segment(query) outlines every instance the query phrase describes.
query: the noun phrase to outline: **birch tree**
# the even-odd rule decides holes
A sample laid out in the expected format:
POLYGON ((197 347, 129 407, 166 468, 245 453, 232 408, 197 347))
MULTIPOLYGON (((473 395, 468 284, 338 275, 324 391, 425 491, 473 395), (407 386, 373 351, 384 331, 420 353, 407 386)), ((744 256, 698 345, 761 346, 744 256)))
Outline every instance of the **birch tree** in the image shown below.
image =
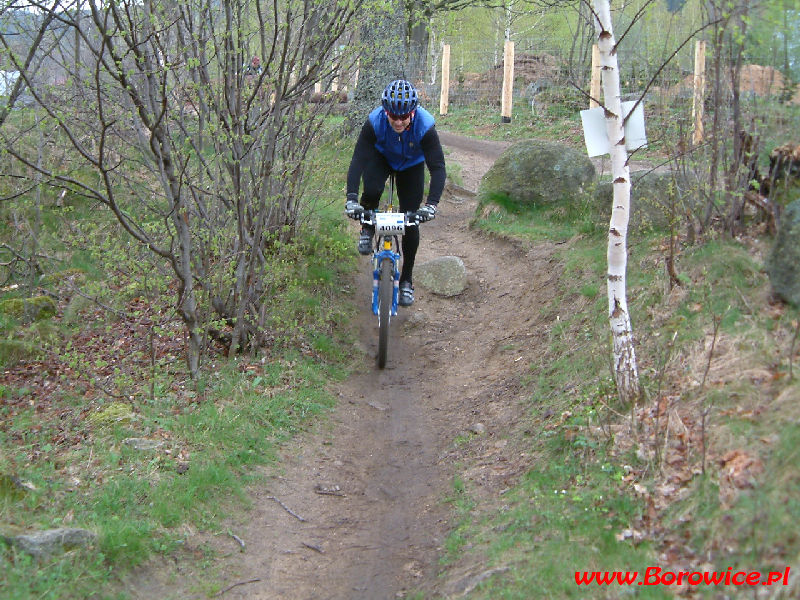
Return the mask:
POLYGON ((608 307, 612 338, 614 375, 619 395, 623 402, 633 402, 640 396, 640 390, 632 327, 626 296, 627 236, 630 208, 631 183, 627 149, 625 145, 624 122, 621 105, 620 83, 616 43, 613 32, 609 0, 592 0, 600 56, 601 74, 606 124, 610 148, 613 183, 613 205, 610 223, 607 254, 608 268, 607 279, 608 307))

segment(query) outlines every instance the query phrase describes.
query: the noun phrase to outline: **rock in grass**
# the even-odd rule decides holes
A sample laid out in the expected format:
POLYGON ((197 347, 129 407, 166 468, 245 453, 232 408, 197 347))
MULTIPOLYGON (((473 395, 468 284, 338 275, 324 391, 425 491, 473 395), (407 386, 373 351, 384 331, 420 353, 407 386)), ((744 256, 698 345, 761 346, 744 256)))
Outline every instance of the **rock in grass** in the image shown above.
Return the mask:
POLYGON ((0 473, 0 498, 7 497, 17 500, 21 498, 31 491, 35 491, 36 487, 32 483, 24 481, 14 475, 0 473))
POLYGON ((143 451, 154 450, 159 448, 164 445, 162 441, 145 438, 125 438, 122 443, 136 450, 143 451))
POLYGON ((8 315, 24 323, 28 323, 53 317, 56 313, 57 308, 54 298, 44 295, 28 298, 10 298, 0 301, 0 313, 8 315))
POLYGON ((93 426, 110 427, 118 424, 125 425, 130 424, 134 418, 135 414, 131 406, 125 403, 117 402, 112 402, 99 410, 89 415, 88 420, 93 426))
POLYGON ((79 294, 74 294, 71 298, 65 309, 62 318, 63 322, 70 324, 79 323, 81 316, 81 311, 91 304, 90 300, 79 294))
POLYGON ((21 361, 31 359, 37 356, 41 349, 30 341, 13 339, 0 339, 0 367, 9 368, 21 361))
POLYGON ((504 204, 503 208, 510 210, 583 202, 585 193, 595 182, 596 172, 592 162, 585 153, 560 143, 543 140, 530 139, 517 142, 504 151, 482 179, 479 188, 479 212, 483 210, 484 204, 493 202, 504 204))
POLYGON ((796 200, 789 204, 781 217, 780 225, 773 248, 766 261, 766 269, 774 292, 785 301, 800 307, 800 200, 796 200))
POLYGON ((38 559, 46 559, 56 554, 77 548, 86 546, 94 542, 98 538, 95 533, 88 530, 77 528, 57 528, 34 533, 2 538, 7 543, 29 554, 38 559))

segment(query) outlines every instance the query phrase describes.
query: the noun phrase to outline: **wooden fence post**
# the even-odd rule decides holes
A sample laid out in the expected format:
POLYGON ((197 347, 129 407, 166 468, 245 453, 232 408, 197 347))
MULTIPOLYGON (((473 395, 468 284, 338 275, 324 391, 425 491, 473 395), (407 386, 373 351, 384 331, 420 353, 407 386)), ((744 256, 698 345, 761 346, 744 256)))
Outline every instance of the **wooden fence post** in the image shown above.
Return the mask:
POLYGON ((514 43, 506 39, 504 53, 504 73, 502 90, 501 113, 501 121, 504 123, 510 123, 512 113, 514 69, 514 43))
POLYGON ((450 44, 444 44, 442 48, 442 65, 441 80, 440 103, 439 112, 442 116, 447 115, 449 99, 449 83, 450 49, 450 44))
POLYGON ((693 100, 692 119, 694 126, 693 138, 692 142, 694 146, 701 143, 704 137, 703 124, 704 109, 705 87, 705 62, 706 42, 702 40, 696 41, 693 89, 693 100))
POLYGON ((594 44, 592 48, 592 65, 591 70, 590 99, 589 108, 600 107, 599 100, 601 93, 601 71, 599 45, 594 44))

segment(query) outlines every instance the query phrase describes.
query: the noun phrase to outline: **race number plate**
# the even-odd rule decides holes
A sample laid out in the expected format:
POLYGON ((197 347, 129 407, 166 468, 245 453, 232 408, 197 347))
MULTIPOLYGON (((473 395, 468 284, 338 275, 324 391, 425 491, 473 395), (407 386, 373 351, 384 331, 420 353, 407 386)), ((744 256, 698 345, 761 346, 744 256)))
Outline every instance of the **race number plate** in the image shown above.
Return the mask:
POLYGON ((403 235, 405 227, 404 216, 402 213, 393 213, 385 212, 376 214, 376 232, 378 236, 384 236, 403 235))

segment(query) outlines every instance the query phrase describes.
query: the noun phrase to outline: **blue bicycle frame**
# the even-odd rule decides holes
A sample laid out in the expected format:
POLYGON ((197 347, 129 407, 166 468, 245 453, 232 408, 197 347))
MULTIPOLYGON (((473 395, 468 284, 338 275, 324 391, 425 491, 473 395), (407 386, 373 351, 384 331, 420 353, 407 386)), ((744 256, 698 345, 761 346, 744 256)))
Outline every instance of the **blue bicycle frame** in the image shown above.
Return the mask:
POLYGON ((400 276, 399 263, 401 255, 391 249, 376 251, 373 255, 373 281, 372 310, 375 315, 379 315, 379 281, 380 273, 379 268, 383 260, 387 258, 392 261, 394 274, 393 281, 393 288, 391 310, 391 316, 396 316, 398 307, 399 281, 400 276))
POLYGON ((375 232, 375 244, 372 257, 373 271, 372 311, 378 318, 378 352, 377 359, 378 367, 382 369, 386 363, 389 341, 389 326, 391 317, 398 314, 400 267, 402 245, 400 241, 407 227, 417 227, 422 220, 427 220, 435 216, 427 212, 421 213, 417 211, 401 213, 392 211, 393 181, 388 210, 384 211, 349 209, 348 216, 359 219, 363 227, 370 228, 375 232))
POLYGON ((391 261, 393 273, 393 288, 390 315, 397 316, 400 270, 399 266, 401 257, 400 251, 400 238, 405 232, 405 228, 411 226, 417 226, 417 220, 414 213, 374 212, 370 211, 361 222, 375 227, 376 239, 375 250, 373 254, 373 287, 372 310, 374 315, 379 315, 379 285, 381 264, 387 259, 391 261))

